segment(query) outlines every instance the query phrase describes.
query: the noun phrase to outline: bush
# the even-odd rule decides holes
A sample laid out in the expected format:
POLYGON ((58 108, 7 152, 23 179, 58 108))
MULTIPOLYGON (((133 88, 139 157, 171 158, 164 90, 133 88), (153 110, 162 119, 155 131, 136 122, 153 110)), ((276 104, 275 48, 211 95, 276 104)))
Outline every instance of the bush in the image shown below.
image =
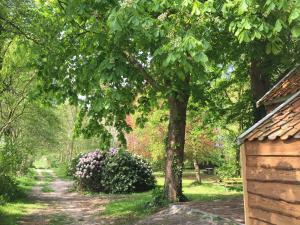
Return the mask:
POLYGON ((83 153, 79 153, 77 156, 72 159, 68 169, 68 171, 67 175, 70 176, 74 176, 75 172, 76 174, 76 170, 77 164, 78 164, 81 157, 83 157, 84 154, 83 153))
POLYGON ((76 166, 76 171, 74 175, 78 182, 78 184, 80 188, 92 191, 96 191, 97 192, 103 190, 102 183, 101 185, 101 180, 103 161, 105 156, 106 155, 98 150, 95 150, 97 151, 87 153, 82 155, 79 159, 79 160, 76 166))
POLYGON ((106 159, 104 161, 104 166, 102 172, 102 182, 101 182, 105 192, 114 193, 125 193, 146 191, 155 188, 155 179, 153 175, 153 172, 150 166, 146 161, 139 157, 131 154, 125 151, 114 151, 116 150, 110 152, 106 155, 106 159))
POLYGON ((153 175, 153 172, 149 164, 144 160, 125 151, 119 151, 116 149, 112 149, 107 153, 97 151, 84 154, 80 157, 76 167, 74 175, 80 188, 87 190, 98 192, 102 191, 108 193, 126 193, 146 191, 155 187, 155 179, 153 175))
POLYGON ((16 199, 17 199, 18 196, 19 198, 20 190, 18 187, 17 183, 14 179, 9 176, 0 174, 0 201, 3 205, 3 203, 8 201, 12 201, 16 199))
POLYGON ((239 170, 238 166, 235 162, 229 161, 231 162, 224 162, 216 171, 218 177, 222 182, 224 179, 236 177, 238 176, 238 172, 239 170))
POLYGON ((156 187, 152 192, 152 197, 151 201, 150 201, 146 204, 150 207, 162 207, 167 205, 171 202, 169 200, 165 198, 164 194, 164 190, 162 188, 158 187, 156 187))

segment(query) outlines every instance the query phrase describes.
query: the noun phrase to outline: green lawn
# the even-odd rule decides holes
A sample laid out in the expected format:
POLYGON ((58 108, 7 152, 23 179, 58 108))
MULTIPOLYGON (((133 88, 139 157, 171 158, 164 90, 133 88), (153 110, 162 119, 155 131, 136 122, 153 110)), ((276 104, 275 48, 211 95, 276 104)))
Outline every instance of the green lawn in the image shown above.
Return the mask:
MULTIPOLYGON (((109 203, 102 214, 113 217, 122 218, 120 225, 121 224, 131 220, 143 217, 152 213, 158 209, 147 207, 147 203, 152 200, 152 191, 147 192, 130 194, 128 195, 121 195, 119 200, 114 200, 109 203)), ((194 201, 208 201, 234 198, 243 196, 241 191, 229 190, 222 186, 215 183, 214 181, 216 180, 214 176, 206 176, 203 180, 203 184, 199 185, 194 185, 193 172, 189 171, 184 173, 183 184, 183 191, 185 195, 189 200, 194 201)), ((155 173, 156 178, 158 187, 163 187, 164 181, 163 173, 155 173)))
POLYGON ((0 205, 0 225, 13 225, 17 224, 18 219, 23 216, 25 215, 32 210, 43 207, 39 204, 38 203, 32 202, 26 198, 26 195, 32 188, 36 183, 38 179, 34 171, 35 170, 30 170, 28 174, 25 176, 20 177, 17 179, 22 193, 22 197, 17 200, 13 202, 7 203, 4 205, 0 205))

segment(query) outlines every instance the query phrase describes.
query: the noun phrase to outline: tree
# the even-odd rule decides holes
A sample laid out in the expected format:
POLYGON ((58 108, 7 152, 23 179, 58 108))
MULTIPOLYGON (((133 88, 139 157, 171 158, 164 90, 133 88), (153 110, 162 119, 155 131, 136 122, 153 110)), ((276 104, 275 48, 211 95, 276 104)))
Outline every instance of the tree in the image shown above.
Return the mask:
POLYGON ((300 44, 299 40, 300 34, 300 2, 296 0, 262 1, 249 0, 231 0, 224 3, 223 12, 230 31, 234 34, 243 50, 244 57, 249 63, 248 69, 249 71, 252 96, 253 110, 254 119, 257 121, 265 115, 265 111, 263 107, 256 108, 255 102, 264 95, 269 89, 270 85, 278 74, 283 74, 287 70, 294 66, 299 60, 299 56, 300 44))
MULTIPOLYGON (((43 49, 42 58, 38 63, 40 78, 44 79, 44 90, 53 93, 57 99, 63 100, 68 99, 70 103, 81 106, 80 116, 88 123, 82 123, 82 131, 86 136, 97 135, 104 140, 110 137, 107 131, 107 127, 112 126, 116 128, 120 139, 124 141, 124 132, 131 131, 126 122, 126 116, 135 112, 139 112, 141 116, 137 120, 138 124, 143 124, 146 120, 147 114, 159 104, 165 105, 169 111, 169 122, 166 147, 165 190, 165 197, 172 201, 183 199, 181 182, 182 174, 187 105, 190 97, 197 89, 197 85, 206 79, 206 68, 209 64, 206 52, 211 49, 210 40, 210 26, 213 20, 207 16, 211 13, 212 0, 204 3, 189 1, 150 1, 141 0, 120 2, 84 1, 68 3, 62 1, 54 2, 38 10, 42 14, 51 15, 51 19, 45 18, 40 20, 47 23, 52 22, 51 33, 48 29, 46 43, 52 47, 43 49)), ((43 33, 39 37, 46 37, 43 33)))

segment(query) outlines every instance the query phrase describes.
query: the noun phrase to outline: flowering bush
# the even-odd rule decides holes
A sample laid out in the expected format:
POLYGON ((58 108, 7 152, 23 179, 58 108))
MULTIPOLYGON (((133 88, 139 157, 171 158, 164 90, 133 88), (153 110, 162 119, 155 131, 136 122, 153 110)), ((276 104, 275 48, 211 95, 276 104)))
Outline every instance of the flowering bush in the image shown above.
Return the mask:
POLYGON ((80 157, 76 166, 76 170, 74 175, 78 182, 80 188, 87 189, 93 191, 100 191, 102 190, 101 181, 102 169, 103 165, 103 161, 106 155, 98 150, 95 151, 84 154, 80 157))
POLYGON ((79 158, 74 175, 78 183, 79 187, 84 189, 98 192, 102 191, 108 193, 128 193, 136 191, 144 191, 149 190, 155 187, 155 179, 153 175, 153 172, 149 164, 144 160, 125 151, 119 151, 118 149, 112 148, 106 153, 96 150, 96 151, 84 154, 79 158))
POLYGON ((68 167, 68 171, 67 175, 70 176, 74 176, 77 170, 77 165, 79 162, 80 158, 84 155, 83 153, 79 153, 77 156, 72 159, 68 167))
POLYGON ((153 175, 153 172, 150 166, 146 161, 139 157, 131 154, 125 151, 118 151, 115 149, 111 149, 107 155, 104 161, 104 166, 102 172, 103 173, 101 182, 105 192, 114 193, 128 193, 138 191, 146 191, 151 189, 155 187, 155 179, 153 175))

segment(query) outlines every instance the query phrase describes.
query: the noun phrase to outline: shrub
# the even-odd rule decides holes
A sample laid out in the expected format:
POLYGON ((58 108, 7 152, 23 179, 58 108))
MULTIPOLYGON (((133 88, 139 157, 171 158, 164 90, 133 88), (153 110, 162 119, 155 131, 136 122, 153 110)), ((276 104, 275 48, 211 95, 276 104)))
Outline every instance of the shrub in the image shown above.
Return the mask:
POLYGON ((216 172, 218 177, 221 181, 225 179, 230 178, 237 177, 238 175, 238 166, 235 162, 229 161, 231 162, 225 162, 218 168, 217 168, 216 172))
POLYGON ((95 150, 97 151, 87 153, 82 155, 79 159, 79 160, 76 166, 76 171, 74 175, 78 182, 78 184, 80 188, 92 191, 96 191, 97 192, 102 190, 101 180, 103 161, 105 156, 106 155, 98 150, 95 150))
POLYGON ((0 201, 2 204, 7 201, 12 201, 19 197, 20 191, 20 190, 18 187, 17 183, 14 179, 9 176, 1 174, 0 175, 0 201))
POLYGON ((74 176, 76 172, 76 168, 78 163, 79 163, 80 158, 84 155, 83 153, 79 153, 77 156, 72 159, 69 166, 67 175, 70 176, 74 176))
POLYGON ((150 166, 146 161, 139 157, 131 154, 125 151, 119 151, 115 149, 111 149, 107 154, 105 159, 103 168, 102 173, 102 178, 101 182, 103 187, 104 192, 115 193, 125 193, 146 191, 151 189, 155 187, 155 179, 153 175, 153 172, 150 166))
POLYGON ((169 200, 165 198, 164 194, 164 190, 162 188, 158 187, 157 186, 154 190, 153 188, 152 195, 152 199, 146 204, 150 207, 162 207, 167 205, 171 202, 169 200))

